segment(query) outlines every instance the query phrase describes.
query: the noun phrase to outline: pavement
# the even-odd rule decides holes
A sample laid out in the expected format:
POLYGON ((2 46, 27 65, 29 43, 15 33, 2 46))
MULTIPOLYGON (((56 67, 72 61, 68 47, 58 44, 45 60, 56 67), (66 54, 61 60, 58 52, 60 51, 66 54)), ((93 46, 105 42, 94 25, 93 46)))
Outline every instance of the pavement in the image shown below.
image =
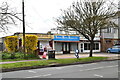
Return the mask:
MULTIPOLYGON (((120 54, 110 53, 93 53, 93 56, 99 57, 97 56, 106 57, 110 57, 108 58, 112 60, 115 59, 120 59, 119 56, 120 58, 120 54)), ((76 58, 74 54, 57 54, 56 53, 55 58, 58 59, 71 58, 76 58)), ((20 62, 33 61, 46 60, 48 59, 48 57, 47 55, 47 59, 42 59, 32 60, 28 60, 14 61, 0 62, 0 64, 4 64, 15 63, 20 62)), ((89 54, 87 53, 81 53, 79 54, 80 58, 87 57, 89 57, 89 54)))

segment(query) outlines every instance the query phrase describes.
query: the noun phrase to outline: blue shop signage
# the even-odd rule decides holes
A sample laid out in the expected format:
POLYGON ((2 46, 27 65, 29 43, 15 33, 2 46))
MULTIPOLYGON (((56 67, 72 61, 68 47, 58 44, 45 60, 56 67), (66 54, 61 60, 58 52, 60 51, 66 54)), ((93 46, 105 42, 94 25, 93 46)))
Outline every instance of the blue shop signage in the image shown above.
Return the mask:
POLYGON ((52 40, 59 41, 79 41, 80 39, 80 37, 78 36, 54 36, 54 39, 52 40))

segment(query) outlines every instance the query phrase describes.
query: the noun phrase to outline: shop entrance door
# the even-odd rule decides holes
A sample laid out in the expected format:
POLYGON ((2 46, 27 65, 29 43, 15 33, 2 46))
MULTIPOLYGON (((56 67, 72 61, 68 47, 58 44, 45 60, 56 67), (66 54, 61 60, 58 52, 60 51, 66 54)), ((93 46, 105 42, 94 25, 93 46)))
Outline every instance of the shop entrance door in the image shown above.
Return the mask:
POLYGON ((63 54, 69 54, 70 52, 70 43, 65 42, 64 44, 63 42, 63 48, 62 46, 63 50, 63 54))

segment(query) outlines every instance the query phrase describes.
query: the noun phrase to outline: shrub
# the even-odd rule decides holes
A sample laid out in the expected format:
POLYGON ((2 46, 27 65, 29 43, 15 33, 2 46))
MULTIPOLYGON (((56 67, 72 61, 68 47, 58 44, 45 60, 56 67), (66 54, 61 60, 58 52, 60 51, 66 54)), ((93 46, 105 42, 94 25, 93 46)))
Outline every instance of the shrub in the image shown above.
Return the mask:
POLYGON ((23 59, 24 57, 24 53, 18 52, 16 53, 15 54, 15 58, 18 58, 23 59))
MULTIPOLYGON (((25 49, 27 53, 33 53, 37 48, 38 37, 35 35, 26 35, 25 38, 25 49)), ((22 38, 22 40, 23 40, 23 39, 22 38)))
MULTIPOLYGON (((11 53, 5 52, 1 53, 0 54, 1 59, 11 59, 12 58, 11 53)), ((14 53, 14 59, 24 59, 24 53, 19 52, 15 52, 17 53, 14 53)), ((33 59, 31 58, 35 59, 39 59, 37 58, 39 57, 34 54, 26 54, 26 59, 33 59)))
POLYGON ((5 41, 4 41, 6 48, 8 52, 16 52, 18 48, 18 37, 16 36, 7 36, 9 37, 5 37, 5 41))
POLYGON ((11 54, 7 52, 6 53, 2 52, 4 53, 0 53, 1 58, 4 59, 11 59, 11 54))

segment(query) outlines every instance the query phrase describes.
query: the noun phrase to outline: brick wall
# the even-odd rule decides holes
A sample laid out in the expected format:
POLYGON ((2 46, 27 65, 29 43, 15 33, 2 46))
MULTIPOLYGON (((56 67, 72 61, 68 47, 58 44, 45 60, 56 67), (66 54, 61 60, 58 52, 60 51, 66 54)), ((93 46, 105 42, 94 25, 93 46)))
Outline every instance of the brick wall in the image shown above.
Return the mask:
POLYGON ((117 44, 120 44, 120 39, 102 39, 100 40, 101 42, 101 52, 105 52, 108 48, 111 48, 114 44, 115 46, 117 40, 117 44))

